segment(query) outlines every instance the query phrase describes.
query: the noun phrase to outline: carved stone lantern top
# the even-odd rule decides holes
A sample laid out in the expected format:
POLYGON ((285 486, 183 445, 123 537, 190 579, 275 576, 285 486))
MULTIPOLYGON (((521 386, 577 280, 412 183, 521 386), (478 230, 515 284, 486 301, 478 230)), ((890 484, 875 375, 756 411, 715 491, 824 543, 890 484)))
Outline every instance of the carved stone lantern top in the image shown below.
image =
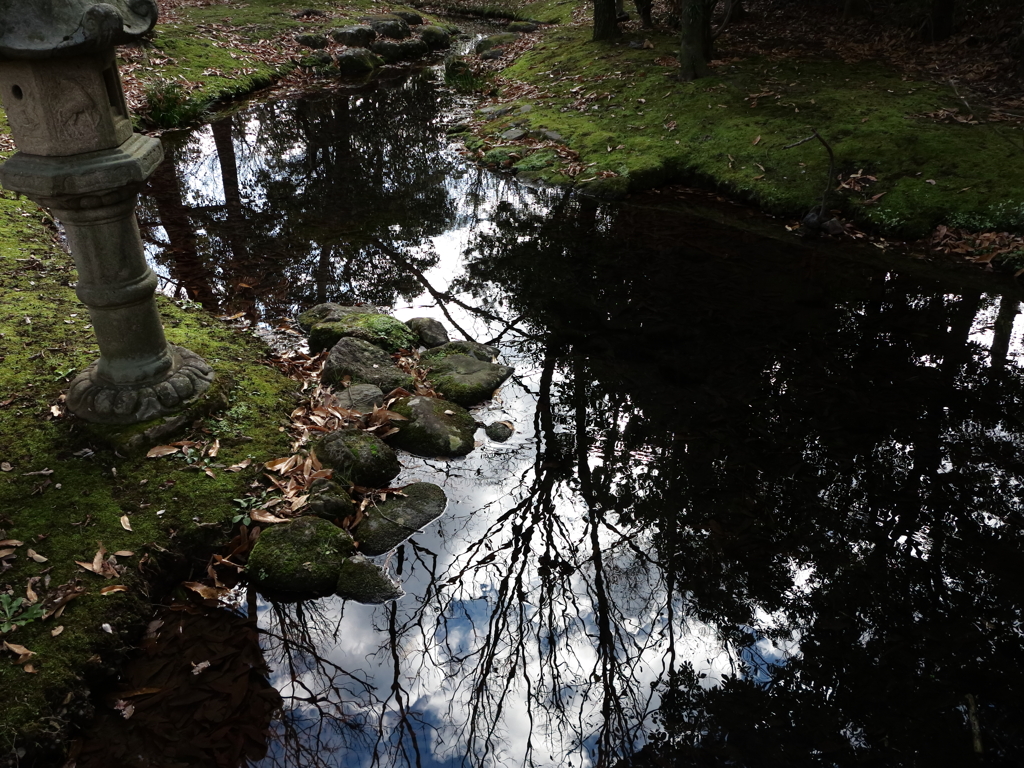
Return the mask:
POLYGON ((151 30, 157 20, 157 8, 155 0, 108 0, 102 3, 91 0, 0 0, 0 60, 39 59, 73 56, 95 53, 134 41, 151 30))

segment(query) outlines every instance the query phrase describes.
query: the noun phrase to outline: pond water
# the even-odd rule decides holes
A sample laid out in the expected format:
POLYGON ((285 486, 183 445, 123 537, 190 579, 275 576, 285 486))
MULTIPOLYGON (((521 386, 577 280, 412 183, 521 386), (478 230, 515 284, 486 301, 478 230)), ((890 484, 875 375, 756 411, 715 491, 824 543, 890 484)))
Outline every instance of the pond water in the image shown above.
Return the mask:
POLYGON ((259 766, 589 766, 632 765, 829 766, 1019 765, 1024 755, 1024 654, 1021 607, 1024 554, 1020 492, 1024 469, 1024 378, 1019 300, 750 236, 685 214, 654 195, 643 203, 601 204, 557 191, 536 190, 465 164, 445 134, 463 108, 426 74, 370 87, 257 104, 167 143, 169 154, 142 204, 141 219, 151 258, 169 292, 270 328, 315 303, 359 301, 391 306, 398 317, 433 316, 459 335, 498 345, 517 373, 478 417, 513 421, 517 433, 504 445, 486 440, 464 460, 438 461, 405 457, 399 484, 423 479, 443 485, 451 501, 444 517, 383 559, 407 596, 376 608, 332 598, 293 606, 250 600, 271 682, 283 699, 259 766))

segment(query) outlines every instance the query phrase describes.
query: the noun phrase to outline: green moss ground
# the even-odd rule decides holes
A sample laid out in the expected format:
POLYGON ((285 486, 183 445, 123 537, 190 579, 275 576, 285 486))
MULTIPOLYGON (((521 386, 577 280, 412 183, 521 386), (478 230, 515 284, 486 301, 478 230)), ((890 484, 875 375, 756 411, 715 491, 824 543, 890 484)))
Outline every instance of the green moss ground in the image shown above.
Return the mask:
MULTIPOLYGON (((325 34, 369 14, 380 14, 382 7, 369 0, 351 0, 343 5, 327 0, 309 0, 300 5, 284 0, 239 0, 228 6, 217 4, 178 8, 173 17, 159 21, 151 38, 139 49, 123 50, 126 61, 142 64, 129 69, 146 94, 146 105, 141 116, 144 122, 160 127, 177 127, 197 120, 216 104, 270 84, 294 69, 302 58, 312 51, 295 45, 293 37, 301 33, 325 34), (295 18, 299 10, 320 10, 326 15, 295 18)), ((407 6, 394 5, 387 10, 400 9, 407 6)))
MULTIPOLYGON (((800 217, 822 197, 830 162, 824 147, 815 140, 787 150, 783 148, 818 131, 835 150, 837 171, 844 176, 860 171, 877 179, 858 191, 844 191, 829 198, 829 207, 867 228, 891 236, 920 237, 939 223, 982 229, 1019 229, 1024 227, 1024 132, 1011 126, 938 122, 925 114, 963 106, 950 86, 912 80, 876 64, 845 64, 833 60, 745 59, 717 65, 714 77, 681 84, 668 60, 677 50, 676 37, 649 33, 636 38, 651 41, 653 49, 630 49, 628 36, 615 43, 591 43, 589 28, 577 26, 544 29, 537 45, 503 71, 503 77, 541 89, 543 96, 512 102, 530 106, 529 113, 505 115, 482 126, 489 147, 508 145, 499 134, 511 127, 556 130, 587 168, 574 177, 577 187, 612 197, 673 182, 696 183, 754 203, 772 213, 800 217)), ((518 165, 532 176, 556 183, 567 182, 565 161, 542 167, 528 153, 518 165)))
MULTIPOLYGON (((149 613, 149 590, 163 575, 181 577, 206 557, 210 547, 226 540, 237 507, 231 499, 244 496, 256 476, 256 466, 235 474, 213 467, 214 478, 188 466, 184 458, 124 458, 97 442, 74 418, 52 414, 70 377, 97 356, 87 313, 70 286, 77 279, 70 258, 58 247, 47 216, 29 202, 5 194, 0 201, 0 376, 0 537, 25 541, 10 569, 0 575, 0 588, 21 597, 33 575, 50 579, 34 588, 43 597, 58 586, 80 579, 88 594, 70 603, 62 617, 30 623, 0 637, 34 651, 35 674, 26 673, 8 652, 0 655, 0 754, 6 754, 16 740, 50 742, 85 708, 86 684, 110 671, 109 664, 134 643, 149 613), (101 542, 109 551, 130 550, 135 556, 119 559, 126 568, 122 579, 107 581, 78 567, 74 560, 91 561, 101 542), (129 591, 101 596, 100 587, 123 582, 129 591), (25 555, 29 546, 48 560, 37 564, 25 555), (123 529, 120 519, 127 514, 132 531, 123 529), (50 636, 57 625, 66 627, 58 637, 50 636)), ((206 420, 191 433, 200 439, 220 438, 223 448, 212 462, 226 467, 252 456, 254 463, 277 457, 288 451, 287 436, 268 413, 287 418, 294 383, 260 362, 262 345, 201 311, 185 310, 163 299, 160 306, 169 340, 201 353, 230 387, 231 407, 206 420)))

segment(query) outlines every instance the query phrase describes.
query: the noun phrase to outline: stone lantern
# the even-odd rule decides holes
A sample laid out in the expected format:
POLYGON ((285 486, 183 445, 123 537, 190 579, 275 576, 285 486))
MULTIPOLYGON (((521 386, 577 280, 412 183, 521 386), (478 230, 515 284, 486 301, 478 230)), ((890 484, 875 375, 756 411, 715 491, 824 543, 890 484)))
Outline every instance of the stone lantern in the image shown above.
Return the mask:
POLYGON ((193 352, 167 343, 155 301, 156 277, 146 263, 135 214, 138 191, 163 157, 160 141, 133 132, 115 60, 114 46, 135 40, 153 28, 157 14, 156 0, 0 0, 0 96, 19 152, 0 167, 0 183, 49 209, 63 225, 78 272, 77 295, 89 310, 101 357, 72 381, 66 402, 71 412, 91 422, 120 425, 133 424, 179 412, 208 388, 215 375, 209 365, 193 352))

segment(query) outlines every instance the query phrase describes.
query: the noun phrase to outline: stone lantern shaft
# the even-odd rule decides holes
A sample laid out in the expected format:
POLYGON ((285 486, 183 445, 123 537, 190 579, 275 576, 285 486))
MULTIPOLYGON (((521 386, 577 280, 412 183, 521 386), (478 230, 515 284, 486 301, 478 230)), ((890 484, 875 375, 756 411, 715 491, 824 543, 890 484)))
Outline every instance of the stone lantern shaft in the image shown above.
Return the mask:
POLYGON ((78 272, 77 296, 89 309, 101 356, 70 384, 67 407, 82 418, 99 423, 132 424, 175 413, 208 389, 214 371, 194 352, 167 344, 155 301, 156 276, 147 265, 135 215, 138 191, 163 157, 159 140, 133 133, 112 46, 131 41, 150 30, 157 19, 155 0, 0 0, 0 95, 19 151, 0 168, 2 186, 22 193, 46 208, 63 224, 78 272))

